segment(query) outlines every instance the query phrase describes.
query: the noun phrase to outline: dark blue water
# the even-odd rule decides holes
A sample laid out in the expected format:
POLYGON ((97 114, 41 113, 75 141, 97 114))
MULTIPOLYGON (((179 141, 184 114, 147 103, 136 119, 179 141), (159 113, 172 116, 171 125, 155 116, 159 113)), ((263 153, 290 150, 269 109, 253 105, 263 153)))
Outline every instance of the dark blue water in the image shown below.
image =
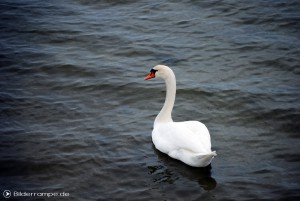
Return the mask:
POLYGON ((191 1, 138 1, 130 0, 126 1, 46 0, 1 0, 0 8, 0 197, 4 190, 32 193, 68 193, 68 196, 49 197, 45 196, 11 196, 11 200, 221 200, 300 200, 300 190, 299 120, 300 114, 300 1, 191 1), (155 150, 151 140, 151 132, 154 119, 164 102, 165 88, 161 80, 143 81, 150 69, 157 64, 165 64, 173 69, 177 78, 177 94, 173 117, 175 121, 197 120, 206 124, 211 134, 213 149, 219 154, 208 168, 191 168, 155 150))

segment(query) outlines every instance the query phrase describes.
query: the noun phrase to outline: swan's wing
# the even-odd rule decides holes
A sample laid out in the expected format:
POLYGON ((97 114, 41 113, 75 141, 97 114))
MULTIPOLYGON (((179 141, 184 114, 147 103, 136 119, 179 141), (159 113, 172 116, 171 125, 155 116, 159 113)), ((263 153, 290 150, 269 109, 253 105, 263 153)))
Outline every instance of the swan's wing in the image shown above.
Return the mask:
POLYGON ((211 152, 211 145, 209 133, 205 125, 199 122, 193 121, 188 121, 186 122, 176 122, 157 124, 154 127, 152 134, 152 138, 155 145, 158 149, 165 153, 169 153, 171 151, 179 149, 184 149, 196 153, 204 153, 211 152))
POLYGON ((197 138, 207 150, 211 150, 211 140, 209 131, 206 126, 202 123, 198 121, 187 121, 183 122, 179 122, 179 124, 184 124, 195 136, 195 138, 197 138))

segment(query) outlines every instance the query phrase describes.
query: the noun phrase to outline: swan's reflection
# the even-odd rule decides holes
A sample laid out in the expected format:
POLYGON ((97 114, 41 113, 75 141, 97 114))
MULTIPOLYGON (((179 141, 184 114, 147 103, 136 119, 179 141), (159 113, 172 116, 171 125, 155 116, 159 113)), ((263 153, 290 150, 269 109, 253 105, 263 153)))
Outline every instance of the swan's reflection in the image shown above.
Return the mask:
POLYGON ((188 178, 188 179, 193 181, 197 181, 202 188, 207 191, 212 190, 217 186, 217 183, 215 179, 211 177, 211 165, 208 166, 204 168, 199 168, 191 167, 177 160, 173 159, 167 155, 157 150, 153 145, 152 147, 154 152, 158 157, 163 164, 163 165, 148 166, 150 173, 151 174, 155 176, 154 178, 154 182, 160 183, 164 183, 164 182, 172 184, 173 183, 180 178, 176 174, 177 171, 181 176, 188 178))

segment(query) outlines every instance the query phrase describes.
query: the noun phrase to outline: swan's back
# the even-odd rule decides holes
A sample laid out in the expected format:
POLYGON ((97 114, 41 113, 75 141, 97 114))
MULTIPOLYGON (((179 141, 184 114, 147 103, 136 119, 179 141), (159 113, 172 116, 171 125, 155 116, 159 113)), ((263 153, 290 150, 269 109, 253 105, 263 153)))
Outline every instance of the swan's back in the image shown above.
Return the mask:
POLYGON ((159 123, 155 124, 152 133, 152 138, 155 145, 159 150, 161 149, 165 150, 163 152, 168 154, 171 150, 175 150, 182 149, 187 150, 193 153, 211 153, 211 144, 209 132, 205 125, 197 121, 186 121, 184 122, 179 122, 159 123))

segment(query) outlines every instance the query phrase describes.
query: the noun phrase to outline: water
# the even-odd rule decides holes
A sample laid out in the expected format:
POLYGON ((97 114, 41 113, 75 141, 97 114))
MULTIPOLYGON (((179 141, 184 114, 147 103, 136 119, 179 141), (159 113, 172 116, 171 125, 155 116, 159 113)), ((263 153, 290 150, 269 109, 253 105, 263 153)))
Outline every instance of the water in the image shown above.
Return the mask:
MULTIPOLYGON (((0 4, 0 45, 1 51, 0 112, 0 179, 1 195, 4 190, 23 192, 67 192, 69 196, 53 198, 64 200, 300 200, 300 178, 299 132, 300 100, 299 58, 300 52, 300 2, 295 0, 287 1, 174 1, 97 1, 75 0, 58 1, 18 0, 3 0, 0 4), (165 64, 172 67, 177 77, 177 95, 173 116, 175 121, 198 120, 206 124, 211 134, 213 149, 219 154, 208 168, 191 168, 156 151, 152 144, 151 137, 152 124, 164 101, 164 83, 160 80, 143 80, 155 64, 165 64)), ((51 200, 46 197, 17 197, 21 200, 51 200)))

